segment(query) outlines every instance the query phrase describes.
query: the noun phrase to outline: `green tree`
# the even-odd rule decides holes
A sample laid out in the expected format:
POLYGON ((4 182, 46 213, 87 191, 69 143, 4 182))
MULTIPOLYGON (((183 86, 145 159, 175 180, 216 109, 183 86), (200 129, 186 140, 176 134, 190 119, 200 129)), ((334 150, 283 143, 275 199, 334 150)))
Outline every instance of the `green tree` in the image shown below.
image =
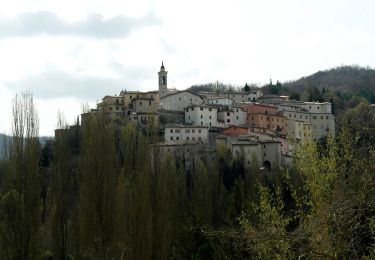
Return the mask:
POLYGON ((9 147, 8 158, 9 166, 7 174, 7 178, 9 182, 7 187, 1 195, 0 208, 0 229, 2 256, 6 259, 38 259, 40 255, 40 220, 41 216, 40 205, 39 160, 40 156, 40 146, 38 140, 38 119, 33 100, 32 94, 26 93, 19 96, 17 95, 13 101, 13 127, 12 140, 9 147))

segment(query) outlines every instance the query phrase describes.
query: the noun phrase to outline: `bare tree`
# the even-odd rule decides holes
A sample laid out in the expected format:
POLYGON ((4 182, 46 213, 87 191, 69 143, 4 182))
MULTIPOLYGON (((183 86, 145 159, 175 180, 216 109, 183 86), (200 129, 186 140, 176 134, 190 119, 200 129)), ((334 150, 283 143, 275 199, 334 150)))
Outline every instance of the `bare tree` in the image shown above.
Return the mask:
POLYGON ((39 169, 40 147, 38 139, 38 118, 31 93, 24 93, 13 100, 13 111, 12 141, 8 147, 9 151, 8 159, 9 165, 8 177, 10 181, 8 186, 1 198, 1 210, 0 215, 1 223, 0 230, 2 247, 5 258, 16 259, 33 259, 38 257, 38 238, 40 222, 40 192, 39 169))

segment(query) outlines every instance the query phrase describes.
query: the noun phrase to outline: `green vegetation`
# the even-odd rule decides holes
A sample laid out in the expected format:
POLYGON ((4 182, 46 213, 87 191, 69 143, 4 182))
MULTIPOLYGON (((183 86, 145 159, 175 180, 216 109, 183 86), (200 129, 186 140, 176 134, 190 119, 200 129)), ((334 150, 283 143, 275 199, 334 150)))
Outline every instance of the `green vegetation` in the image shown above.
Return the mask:
POLYGON ((13 136, 4 159, 0 160, 0 254, 2 259, 298 259, 324 258, 337 259, 375 258, 375 180, 374 113, 368 110, 368 105, 363 103, 348 111, 343 120, 348 123, 342 126, 336 139, 323 140, 319 144, 311 142, 298 147, 293 165, 287 169, 261 170, 254 159, 250 169, 244 168, 244 157, 241 153, 234 157, 224 147, 219 147, 214 157, 192 157, 189 168, 174 160, 173 155, 161 150, 156 144, 159 140, 155 126, 143 130, 133 124, 117 125, 102 114, 88 116, 82 126, 67 127, 62 118, 58 118, 58 126, 63 129, 54 141, 41 148, 37 136, 37 119, 30 94, 15 98, 13 136), (367 122, 366 129, 360 127, 363 122, 367 122))

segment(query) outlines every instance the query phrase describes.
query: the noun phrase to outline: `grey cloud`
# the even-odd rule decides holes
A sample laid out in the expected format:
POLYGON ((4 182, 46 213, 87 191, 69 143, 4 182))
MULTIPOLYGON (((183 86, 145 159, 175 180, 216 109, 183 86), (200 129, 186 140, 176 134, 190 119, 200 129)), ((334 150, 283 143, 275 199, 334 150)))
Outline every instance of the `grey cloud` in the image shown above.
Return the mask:
MULTIPOLYGON (((18 81, 4 82, 4 85, 15 93, 18 93, 26 91, 31 91, 35 97, 46 99, 62 97, 75 97, 84 100, 99 100, 104 96, 118 94, 122 89, 133 90, 140 90, 140 84, 142 81, 152 79, 153 76, 156 76, 153 69, 142 69, 132 68, 130 69, 122 70, 123 73, 120 78, 112 78, 97 76, 84 76, 67 73, 55 69, 53 70, 43 72, 39 74, 24 78, 18 81)), ((155 80, 155 90, 157 87, 157 80, 155 80)), ((118 68, 119 70, 124 68, 118 68)))
POLYGON ((12 19, 5 19, 0 17, 0 38, 13 37, 19 36, 26 37, 40 35, 64 35, 97 38, 121 38, 130 34, 132 30, 139 29, 148 26, 161 24, 161 20, 152 12, 140 18, 132 18, 121 15, 116 16, 105 20, 100 14, 94 14, 90 15, 83 20, 75 23, 70 23, 60 18, 53 13, 45 11, 36 12, 22 13, 12 19))

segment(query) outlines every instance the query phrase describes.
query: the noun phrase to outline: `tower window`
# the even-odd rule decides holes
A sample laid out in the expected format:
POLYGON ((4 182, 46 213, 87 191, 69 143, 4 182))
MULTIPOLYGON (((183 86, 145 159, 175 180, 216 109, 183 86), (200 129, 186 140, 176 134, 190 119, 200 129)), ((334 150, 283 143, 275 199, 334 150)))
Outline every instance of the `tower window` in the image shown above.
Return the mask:
POLYGON ((165 85, 166 85, 166 77, 164 76, 162 76, 162 84, 165 85))

